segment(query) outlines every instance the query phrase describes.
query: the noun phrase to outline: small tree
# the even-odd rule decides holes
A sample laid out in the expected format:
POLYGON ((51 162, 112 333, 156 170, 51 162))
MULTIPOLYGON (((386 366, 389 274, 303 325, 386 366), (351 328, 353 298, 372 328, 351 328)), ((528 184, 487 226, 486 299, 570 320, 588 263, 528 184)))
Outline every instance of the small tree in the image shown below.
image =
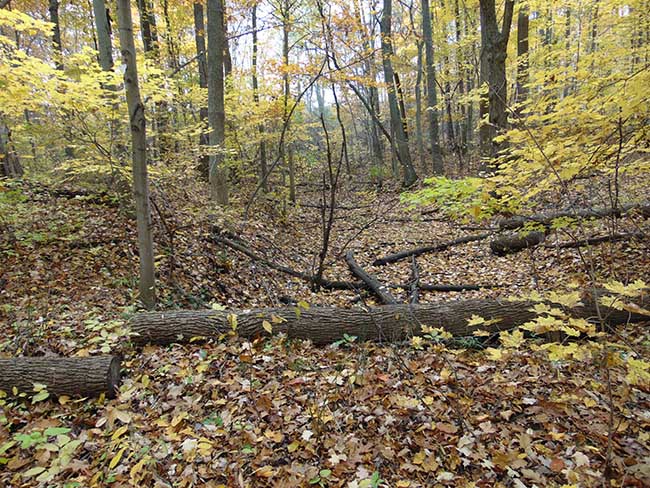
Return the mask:
POLYGON ((155 272, 152 235, 151 230, 149 196, 146 153, 146 120, 144 112, 144 106, 141 99, 138 80, 130 1, 126 0, 117 0, 120 47, 125 67, 124 79, 131 131, 132 149, 133 189, 136 207, 137 226, 140 263, 140 276, 139 287, 140 297, 145 306, 150 309, 155 306, 155 272))

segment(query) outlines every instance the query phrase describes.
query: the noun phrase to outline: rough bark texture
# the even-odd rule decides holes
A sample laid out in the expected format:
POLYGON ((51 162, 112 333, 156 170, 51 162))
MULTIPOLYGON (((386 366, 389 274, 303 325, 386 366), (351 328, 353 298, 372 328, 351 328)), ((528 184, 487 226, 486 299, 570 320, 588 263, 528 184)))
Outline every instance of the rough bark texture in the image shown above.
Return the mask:
POLYGON ((11 140, 11 130, 3 124, 0 124, 0 176, 15 178, 21 177, 24 173, 20 160, 11 140))
POLYGON ((418 256, 422 254, 442 251, 454 246, 462 244, 481 240, 485 239, 491 235, 491 233, 486 233, 482 234, 462 237, 458 239, 435 245, 416 248, 399 252, 376 259, 372 264, 376 266, 383 265, 396 262, 411 256, 418 256))
MULTIPOLYGON (((140 335, 133 337, 136 343, 170 344, 176 342, 186 342, 195 337, 218 337, 232 330, 233 316, 237 321, 236 333, 241 337, 250 338, 267 335, 262 323, 266 321, 273 323, 273 333, 284 333, 290 338, 311 340, 314 344, 327 344, 341 339, 345 334, 357 336, 361 340, 399 341, 421 333, 421 326, 441 327, 456 336, 470 336, 477 327, 468 327, 467 322, 474 314, 495 322, 484 328, 490 332, 510 329, 537 317, 536 313, 530 311, 534 303, 493 300, 465 300, 442 303, 410 305, 404 304, 382 306, 368 309, 358 308, 346 309, 330 307, 314 307, 298 312, 295 307, 256 309, 241 311, 217 311, 213 310, 156 312, 137 314, 131 320, 132 331, 140 335)), ((641 316, 600 306, 600 314, 612 325, 648 319, 641 316)), ((572 310, 573 316, 591 319, 599 316, 593 300, 587 295, 583 300, 584 306, 572 310)), ((647 294, 643 300, 638 299, 634 302, 646 308, 650 300, 647 294)))
POLYGON ((136 207, 140 275, 139 286, 140 298, 147 308, 152 308, 155 304, 155 274, 153 240, 151 229, 151 219, 147 167, 146 138, 146 121, 139 88, 130 0, 118 0, 118 21, 121 52, 126 69, 124 73, 124 79, 131 131, 132 147, 133 190, 136 207))
POLYGON ((384 79, 387 86, 388 97, 390 112, 391 127, 394 134, 394 139, 393 143, 403 170, 403 180, 404 186, 411 186, 417 179, 417 175, 413 167, 407 139, 399 109, 394 81, 395 77, 391 59, 394 54, 391 37, 392 9, 392 0, 383 0, 384 8, 381 21, 381 33, 382 59, 384 74, 384 79))
MULTIPOLYGON (((252 65, 251 74, 252 78, 253 100, 257 108, 260 102, 257 71, 258 57, 258 44, 257 21, 257 2, 252 6, 251 18, 252 16, 252 65)), ((260 160, 260 167, 259 182, 264 192, 268 192, 268 187, 267 176, 268 170, 264 123, 258 124, 258 130, 260 138, 259 148, 260 160)))
POLYGON ((518 103, 524 102, 528 95, 529 67, 528 51, 529 47, 529 12, 527 4, 521 4, 519 8, 517 24, 517 76, 515 100, 518 103))
POLYGON ((494 156, 500 147, 492 142, 498 131, 507 128, 507 114, 506 107, 508 103, 506 69, 507 48, 514 7, 514 0, 505 0, 505 10, 501 30, 499 30, 495 0, 480 0, 481 41, 480 72, 481 84, 488 84, 488 95, 481 98, 480 111, 481 117, 488 116, 488 124, 484 123, 480 128, 480 135, 482 154, 487 157, 494 156))
POLYGON ((396 304, 397 301, 388 290, 388 288, 380 283, 377 279, 369 274, 362 268, 358 264, 354 258, 353 251, 348 251, 345 258, 348 265, 353 275, 354 275, 363 281, 381 300, 385 305, 396 304))
POLYGON ((211 198, 221 205, 228 205, 228 175, 224 163, 225 122, 224 93, 224 75, 223 70, 225 37, 223 16, 224 18, 223 0, 208 0, 207 4, 208 70, 208 117, 210 125, 209 140, 215 154, 210 155, 209 174, 211 193, 211 198))
POLYGON ((432 28, 430 7, 429 0, 422 0, 421 5, 422 27, 425 49, 426 89, 427 87, 427 107, 426 111, 429 128, 429 137, 430 141, 432 169, 434 174, 443 174, 443 164, 442 155, 439 143, 439 131, 437 105, 437 93, 435 75, 435 65, 432 35, 432 28))
POLYGON ((494 255, 503 256, 508 254, 515 253, 527 248, 534 247, 541 243, 545 240, 546 234, 543 232, 535 231, 523 235, 517 234, 510 234, 501 236, 490 242, 490 247, 494 255))
MULTIPOLYGON (((193 10, 195 34, 195 42, 197 54, 197 62, 199 74, 199 86, 206 90, 208 85, 207 78, 207 58, 205 36, 205 25, 203 4, 197 0, 193 5, 193 10)), ((199 161, 199 172, 204 179, 208 181, 209 173, 209 158, 206 154, 202 154, 199 161)), ((208 119, 208 108, 203 105, 200 109, 200 118, 205 127, 209 126, 208 119)), ((200 145, 204 147, 209 145, 209 137, 207 133, 200 134, 200 145)))
POLYGON ((20 392, 32 393, 35 383, 44 384, 51 395, 58 396, 62 395, 92 397, 105 393, 108 398, 115 398, 120 381, 120 358, 115 356, 98 356, 82 358, 44 357, 22 357, 10 359, 0 359, 0 390, 10 393, 15 386, 20 392))
POLYGON ((608 207, 600 208, 572 210, 566 210, 541 214, 536 214, 528 216, 519 216, 500 220, 497 223, 500 229, 507 230, 512 230, 520 228, 529 223, 537 223, 548 226, 556 219, 561 218, 590 219, 588 218, 603 218, 611 216, 621 216, 633 211, 646 218, 650 218, 650 203, 646 203, 636 204, 632 203, 623 205, 617 208, 608 207))

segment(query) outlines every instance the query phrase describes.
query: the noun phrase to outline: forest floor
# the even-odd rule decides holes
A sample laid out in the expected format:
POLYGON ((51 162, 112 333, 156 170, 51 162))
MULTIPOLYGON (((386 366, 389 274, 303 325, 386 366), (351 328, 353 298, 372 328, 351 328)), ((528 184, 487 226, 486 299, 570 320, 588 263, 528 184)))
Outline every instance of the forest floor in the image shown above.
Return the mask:
MULTIPOLYGON (((498 357, 485 353, 477 341, 413 344, 344 343, 322 348, 280 337, 247 342, 236 338, 183 345, 132 347, 128 342, 127 319, 133 310, 137 254, 133 217, 109 197, 71 196, 40 185, 3 183, 0 189, 0 272, 0 357, 52 355, 85 356, 109 351, 124 355, 124 380, 117 400, 0 398, 0 486, 251 486, 429 487, 434 486, 599 486, 607 476, 615 487, 650 485, 650 389, 628 386, 623 367, 604 368, 595 358, 553 362, 540 347, 526 346, 498 357)), ((311 272, 321 247, 320 209, 309 206, 289 207, 285 213, 273 202, 262 204, 245 224, 240 221, 242 203, 236 199, 230 212, 205 215, 204 189, 187 184, 183 193, 156 194, 154 219, 161 308, 262 307, 303 300, 313 306, 329 304, 345 307, 375 303, 373 296, 360 296, 356 290, 313 291, 309 284, 270 269, 210 240, 214 226, 237 236, 258 253, 297 270, 311 272)), ((585 263, 604 281, 614 278, 624 282, 650 277, 650 254, 647 240, 611 243, 576 250, 542 246, 505 257, 493 256, 485 239, 417 257, 423 284, 492 286, 475 292, 421 292, 421 303, 482 297, 510 297, 586 283, 585 263)), ((373 260, 388 253, 483 232, 424 209, 407 209, 396 192, 350 187, 340 197, 325 275, 329 279, 352 280, 342 254, 353 249, 358 262, 386 284, 409 283, 411 260, 381 267, 371 266, 373 260)), ((622 326, 611 343, 648 359, 650 354, 647 324, 622 326)), ((650 230, 642 218, 619 221, 620 228, 650 230)), ((312 205, 318 202, 319 193, 301 191, 299 199, 312 205)), ((392 290, 398 299, 407 300, 407 291, 392 290)))

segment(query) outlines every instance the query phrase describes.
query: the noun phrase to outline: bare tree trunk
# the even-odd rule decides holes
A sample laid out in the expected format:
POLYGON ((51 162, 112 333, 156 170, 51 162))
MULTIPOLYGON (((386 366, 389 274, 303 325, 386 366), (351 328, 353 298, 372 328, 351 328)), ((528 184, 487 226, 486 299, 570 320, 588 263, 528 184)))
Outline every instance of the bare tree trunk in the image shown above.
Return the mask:
POLYGON ((223 0, 208 0, 208 30, 208 113, 210 125, 210 144, 216 153, 210 155, 210 167, 209 176, 211 191, 211 198, 221 205, 228 205, 228 177, 227 170, 224 166, 225 122, 224 93, 223 56, 224 49, 223 14, 223 0))
POLYGON ((403 122, 398 104, 396 92, 395 79, 391 58, 394 54, 392 44, 391 34, 392 12, 392 0, 383 0, 384 8, 381 21, 381 30, 382 58, 384 74, 384 79, 387 86, 390 114, 391 125, 394 135, 395 148, 399 155, 399 160, 402 166, 403 172, 403 180, 404 186, 410 186, 417 181, 417 175, 413 167, 406 133, 404 129, 403 122))
POLYGON ((528 55, 529 43, 529 13, 527 5, 523 4, 519 7, 517 27, 517 78, 515 99, 517 103, 522 103, 527 99, 528 93, 529 63, 528 55))
POLYGON ((422 83, 421 85, 423 66, 423 43, 418 41, 417 49, 418 47, 417 64, 417 74, 415 87, 416 119, 416 138, 418 151, 418 155, 420 160, 420 170, 426 172, 426 166, 424 148, 424 143, 422 131, 422 83))
MULTIPOLYGON (((255 3, 252 8, 252 80, 253 96, 255 105, 259 108, 259 92, 257 71, 258 61, 258 46, 257 23, 257 3, 255 3)), ((268 192, 268 184, 266 176, 268 171, 267 160, 264 123, 260 123, 258 129, 260 136, 260 170, 259 181, 264 192, 268 192)))
POLYGON ((487 84, 488 92, 487 96, 482 96, 480 107, 481 119, 488 115, 488 123, 483 122, 480 128, 481 152, 484 157, 494 157, 501 148, 493 141, 498 132, 507 128, 507 88, 506 69, 507 47, 513 15, 514 0, 505 0, 505 10, 501 30, 499 30, 495 5, 495 0, 480 0, 481 34, 481 49, 480 66, 481 84, 487 84))
MULTIPOLYGON (((282 48, 283 64, 285 68, 283 75, 283 88, 284 122, 287 128, 286 130, 289 134, 290 123, 287 119, 288 115, 288 105, 290 94, 290 86, 288 70, 289 62, 289 41, 291 4, 289 0, 282 0, 281 13, 283 33, 283 43, 282 48)), ((293 150, 293 146, 291 142, 287 142, 280 149, 282 156, 283 166, 288 169, 289 175, 289 200, 294 204, 296 200, 295 173, 293 150)))
POLYGON ((433 173, 440 176, 444 171, 442 155, 439 143, 439 128, 437 104, 437 93, 435 76, 434 53, 432 35, 432 31, 431 14, 429 0, 421 0, 422 27, 425 47, 426 61, 425 59, 427 96, 428 106, 426 110, 429 124, 429 136, 431 148, 432 168, 433 173))
POLYGON ((140 20, 141 33, 145 54, 148 56, 157 57, 158 49, 157 29, 155 15, 153 11, 153 5, 151 0, 137 0, 140 20))
POLYGON ((54 56, 53 56, 56 68, 59 70, 63 70, 63 58, 59 17, 59 0, 49 0, 49 4, 48 8, 50 16, 50 21, 53 25, 52 38, 52 44, 54 56))
POLYGON ((11 131, 8 127, 1 123, 0 124, 0 175, 11 178, 20 178, 24 173, 21 163, 11 140, 11 131))
POLYGON ((150 309, 154 307, 156 302, 155 285, 155 270, 148 183, 146 145, 146 122, 143 104, 140 95, 137 70, 136 55, 133 33, 130 0, 118 0, 118 19, 121 54, 126 67, 124 78, 131 131, 132 143, 133 187, 136 209, 139 254, 140 262, 140 278, 139 285, 140 297, 145 306, 150 309))
POLYGON ((121 375, 120 368, 121 362, 119 357, 113 356, 97 356, 84 358, 44 357, 21 357, 10 359, 0 359, 0 390, 10 393, 14 387, 20 392, 29 393, 33 392, 35 383, 45 385, 49 394, 56 396, 71 396, 96 397, 103 393, 109 398, 115 398, 117 394, 121 375))
MULTIPOLYGON (((208 88, 207 61, 207 57, 205 37, 205 25, 203 4, 201 0, 196 0, 193 5, 195 40, 197 55, 197 60, 199 75, 199 86, 204 89, 208 88)), ((206 154, 202 154, 199 163, 199 171, 202 177, 207 181, 209 177, 209 158, 206 154)), ((209 127, 208 116, 208 107, 201 106, 199 116, 203 125, 209 127)), ((209 146, 209 137, 207 132, 200 134, 200 145, 204 148, 209 146)))
POLYGON ((93 0, 93 6, 94 16, 97 34, 97 47, 100 65, 103 71, 111 71, 114 64, 112 54, 112 50, 111 31, 109 21, 109 15, 104 0, 93 0))

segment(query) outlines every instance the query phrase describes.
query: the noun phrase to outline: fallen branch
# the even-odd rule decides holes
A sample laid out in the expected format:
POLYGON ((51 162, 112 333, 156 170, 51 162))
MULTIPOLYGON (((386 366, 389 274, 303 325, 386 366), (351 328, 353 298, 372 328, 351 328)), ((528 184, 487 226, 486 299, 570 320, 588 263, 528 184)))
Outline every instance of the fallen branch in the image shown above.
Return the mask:
POLYGON ((623 205, 618 208, 609 207, 579 210, 567 210, 542 214, 536 214, 528 216, 520 216, 503 219, 496 222, 501 230, 514 230, 522 227, 528 223, 537 223, 546 226, 550 226, 554 220, 561 218, 587 219, 590 218, 602 218, 610 216, 615 216, 619 217, 632 211, 636 211, 646 218, 650 218, 650 203, 642 204, 629 204, 623 205))
POLYGON ((419 278, 420 280, 419 268, 417 264, 416 257, 412 256, 411 266, 411 270, 409 302, 411 304, 415 304, 419 302, 419 278))
POLYGON ((345 259, 353 275, 358 278, 367 285, 367 287, 375 293, 385 305, 396 304, 397 301, 388 290, 388 288, 380 283, 377 279, 369 274, 362 268, 358 264, 355 260, 353 251, 347 251, 345 259))
POLYGON ((0 359, 0 389, 10 394, 14 388, 21 392, 29 393, 34 391, 34 384, 44 384, 50 394, 56 396, 71 396, 94 397, 104 393, 109 398, 115 398, 117 393, 120 380, 120 359, 115 356, 96 356, 71 358, 57 357, 21 357, 10 359, 0 359))
POLYGON ((518 252, 524 249, 536 246, 545 240, 546 234, 543 232, 536 231, 524 234, 508 234, 499 237, 490 242, 490 247, 493 253, 498 256, 503 256, 518 252))
MULTIPOLYGON (((326 344, 342 339, 345 334, 357 337, 361 340, 376 340, 399 341, 421 333, 421 326, 441 327, 455 336, 470 336, 477 328, 468 326, 467 322, 474 315, 483 317, 489 324, 481 329, 491 333, 511 329, 535 318, 537 314, 531 310, 535 303, 494 300, 467 300, 415 305, 402 304, 381 306, 368 309, 360 308, 311 307, 298 313, 295 307, 270 308, 249 310, 217 311, 213 310, 191 311, 148 312, 135 315, 131 321, 132 331, 139 334, 133 338, 136 343, 170 344, 176 342, 187 342, 196 337, 217 337, 229 333, 236 317, 236 332, 242 339, 268 335, 262 322, 272 323, 272 334, 283 333, 294 339, 308 339, 317 344, 326 344)), ((612 326, 633 321, 647 320, 647 317, 605 307, 601 305, 600 312, 612 326)), ((571 310, 571 316, 592 319, 598 316, 593 298, 587 294, 582 301, 584 305, 571 310)), ((646 295, 635 302, 646 309, 650 304, 650 297, 646 295)))
POLYGON ((443 243, 430 246, 421 247, 396 253, 377 259, 373 262, 373 265, 378 266, 396 262, 411 256, 418 256, 427 253, 442 251, 454 246, 466 243, 478 241, 485 239, 492 235, 490 232, 482 234, 467 236, 443 243))
POLYGON ((647 234, 641 233, 629 233, 627 234, 615 234, 606 236, 592 237, 586 239, 546 245, 545 248, 574 248, 598 244, 605 242, 614 242, 630 240, 639 238, 640 239, 645 238, 647 234))

